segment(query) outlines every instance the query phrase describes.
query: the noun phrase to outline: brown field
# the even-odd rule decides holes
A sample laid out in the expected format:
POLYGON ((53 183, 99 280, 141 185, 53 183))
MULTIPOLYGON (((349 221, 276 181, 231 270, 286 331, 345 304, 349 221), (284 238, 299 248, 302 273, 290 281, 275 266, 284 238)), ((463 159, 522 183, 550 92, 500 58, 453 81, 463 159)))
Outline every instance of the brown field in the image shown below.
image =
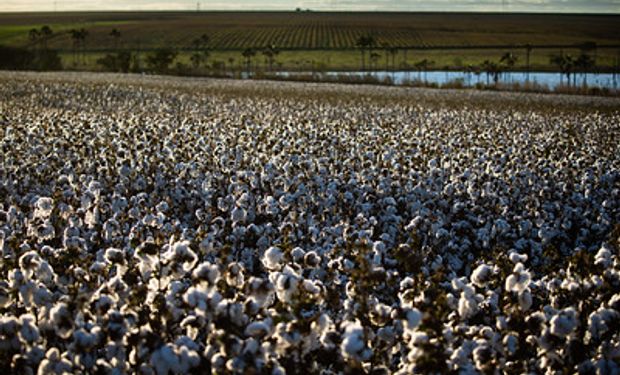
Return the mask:
POLYGON ((378 46, 417 48, 470 47, 494 45, 521 45, 527 43, 538 46, 578 44, 591 41, 600 45, 620 45, 620 15, 491 14, 475 13, 370 13, 264 12, 117 12, 95 13, 77 12, 73 13, 0 13, 0 44, 28 45, 27 30, 47 24, 58 33, 50 42, 50 48, 71 49, 71 37, 64 31, 81 26, 89 31, 86 48, 90 50, 103 50, 113 48, 115 42, 109 35, 111 28, 120 29, 122 36, 120 42, 124 48, 156 48, 163 47, 190 48, 192 40, 205 33, 210 37, 210 48, 217 50, 237 50, 274 45, 282 49, 353 49, 358 36, 369 34, 374 35, 378 46))

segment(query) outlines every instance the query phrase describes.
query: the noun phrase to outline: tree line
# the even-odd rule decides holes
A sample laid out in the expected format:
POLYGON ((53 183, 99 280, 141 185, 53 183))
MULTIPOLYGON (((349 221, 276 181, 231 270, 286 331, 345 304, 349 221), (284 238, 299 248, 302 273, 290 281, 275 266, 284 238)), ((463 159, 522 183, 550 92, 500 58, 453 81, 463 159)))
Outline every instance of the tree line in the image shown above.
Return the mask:
MULTIPOLYGON (((121 49, 122 33, 114 27, 108 35, 116 52, 108 53, 95 61, 105 70, 116 72, 130 72, 175 73, 198 72, 206 70, 218 71, 224 74, 232 74, 235 70, 235 57, 230 57, 225 61, 214 61, 209 65, 211 50, 209 46, 210 38, 207 34, 203 34, 191 41, 192 48, 188 64, 178 60, 178 51, 171 48, 162 48, 149 53, 143 58, 139 50, 133 51, 121 49)), ((8 69, 59 70, 63 67, 58 52, 49 48, 49 41, 62 33, 55 33, 49 26, 45 25, 40 28, 34 28, 28 31, 29 48, 4 47, 0 45, 0 68, 8 69)), ((373 34, 358 36, 355 46, 360 52, 360 71, 371 74, 382 68, 386 71, 413 70, 418 72, 418 80, 426 79, 426 72, 434 68, 435 62, 425 58, 410 65, 406 63, 407 49, 402 49, 386 44, 379 45, 373 34), (399 67, 395 60, 399 54, 405 58, 399 67), (382 57, 385 65, 380 66, 382 57)), ((596 66, 596 43, 588 42, 581 45, 581 52, 575 56, 561 52, 550 57, 549 63, 556 66, 562 77, 566 77, 567 85, 577 85, 576 79, 577 73, 582 73, 587 85, 587 73, 596 66)), ((263 72, 275 72, 274 67, 282 66, 277 60, 281 50, 275 44, 262 48, 246 48, 240 54, 238 65, 249 77, 260 71, 255 61, 261 54, 264 59, 263 72)), ((504 52, 497 61, 485 60, 476 65, 468 65, 462 68, 468 73, 486 74, 487 85, 498 83, 504 72, 514 70, 518 57, 512 52, 504 52)), ((67 30, 72 42, 72 63, 74 67, 88 64, 86 49, 89 32, 85 28, 67 30)), ((533 47, 528 44, 520 48, 525 49, 525 58, 526 80, 529 81, 530 57, 533 47)), ((310 64, 314 72, 315 66, 313 60, 310 64)))

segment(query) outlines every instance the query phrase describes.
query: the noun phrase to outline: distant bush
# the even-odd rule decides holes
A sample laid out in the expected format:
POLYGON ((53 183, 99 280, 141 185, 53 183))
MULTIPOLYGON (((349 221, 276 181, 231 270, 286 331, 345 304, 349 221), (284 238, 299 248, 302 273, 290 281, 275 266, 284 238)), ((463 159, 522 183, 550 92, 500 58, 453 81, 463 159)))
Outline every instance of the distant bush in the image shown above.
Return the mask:
POLYGON ((28 69, 32 63, 34 59, 34 55, 32 52, 25 49, 4 46, 0 46, 0 68, 8 70, 23 69, 28 69))
POLYGON ((169 67, 175 59, 177 55, 177 52, 170 49, 160 49, 151 54, 147 58, 147 65, 150 71, 154 73, 165 73, 169 72, 169 67))
POLYGON ((115 54, 108 54, 101 58, 97 60, 97 64, 102 66, 105 70, 115 72, 121 72, 125 73, 129 72, 131 64, 132 56, 130 52, 125 51, 115 54))
POLYGON ((50 50, 39 50, 34 52, 26 49, 13 47, 0 46, 0 69, 13 70, 61 70, 62 68, 61 60, 56 51, 50 50))

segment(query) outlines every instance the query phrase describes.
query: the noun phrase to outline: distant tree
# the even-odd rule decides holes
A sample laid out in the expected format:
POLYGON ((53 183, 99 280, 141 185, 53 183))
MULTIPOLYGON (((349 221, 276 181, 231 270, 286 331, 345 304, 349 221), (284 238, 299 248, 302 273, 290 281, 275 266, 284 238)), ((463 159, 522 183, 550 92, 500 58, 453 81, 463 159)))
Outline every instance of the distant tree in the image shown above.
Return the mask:
POLYGON ((33 28, 29 30, 29 34, 28 34, 31 45, 33 45, 36 49, 36 47, 38 44, 40 36, 40 31, 38 30, 39 29, 33 28))
POLYGON ((434 64, 434 62, 425 58, 424 60, 419 61, 414 64, 415 67, 418 71, 418 80, 422 79, 421 75, 423 71, 424 73, 424 80, 426 83, 427 79, 427 71, 429 70, 430 66, 434 64))
POLYGON ((210 55, 209 48, 210 37, 206 34, 202 34, 201 36, 197 38, 192 41, 193 50, 194 50, 190 59, 192 63, 192 66, 196 69, 203 65, 207 66, 207 62, 210 55))
POLYGON ((113 28, 109 35, 113 38, 114 44, 114 49, 117 50, 118 50, 119 43, 121 36, 121 34, 119 30, 115 28, 113 28))
POLYGON ((274 66, 276 56, 279 54, 279 51, 275 45, 269 45, 268 47, 264 49, 262 53, 266 57, 270 73, 272 70, 273 72, 273 64, 274 66))
POLYGON ((575 67, 581 70, 582 73, 584 77, 584 81, 583 82, 584 86, 587 86, 587 77, 588 71, 594 67, 595 66, 595 62, 593 58, 589 55, 585 53, 581 53, 576 59, 574 62, 575 67))
POLYGON ((83 28, 77 30, 72 28, 69 32, 73 41, 73 46, 74 64, 79 60, 78 58, 81 50, 82 63, 85 63, 85 42, 88 35, 88 31, 83 28))
POLYGON ((500 75, 503 70, 511 71, 514 67, 518 59, 516 55, 515 55, 511 52, 506 52, 500 58, 498 67, 500 70, 500 75))
POLYGON ((52 37, 53 33, 52 29, 47 25, 45 25, 41 27, 40 33, 41 41, 43 45, 43 48, 47 50, 48 46, 48 42, 51 37, 52 37))
POLYGON ((378 62, 381 57, 381 55, 375 52, 372 52, 370 55, 371 66, 371 70, 375 70, 375 72, 378 68, 378 62))
POLYGON ((488 86, 490 83, 490 77, 492 77, 495 85, 498 83, 500 74, 501 74, 501 68, 497 63, 487 60, 485 60, 481 65, 482 70, 485 71, 487 84, 488 86))
POLYGON ((108 54, 101 58, 96 61, 97 64, 102 66, 105 70, 115 72, 122 72, 126 73, 130 71, 131 64, 132 58, 132 54, 127 51, 122 51, 115 54, 108 54))
POLYGON ((357 39, 356 43, 356 47, 360 49, 361 55, 361 65, 362 71, 366 71, 366 66, 365 62, 366 52, 372 53, 372 49, 376 42, 372 35, 362 35, 357 39))
POLYGON ((526 53, 526 82, 529 82, 530 70, 530 58, 531 52, 533 48, 531 44, 527 44, 525 45, 526 53))
POLYGON ((518 59, 516 55, 515 55, 511 52, 507 52, 502 55, 500 59, 500 63, 503 63, 508 69, 512 69, 515 65, 518 59))
POLYGON ((252 58, 256 55, 256 51, 255 50, 251 48, 247 48, 242 52, 242 56, 244 57, 246 65, 246 71, 249 77, 250 73, 251 75, 251 70, 252 58))
POLYGON ((562 52, 558 55, 554 55, 550 57, 550 62, 558 67, 560 71, 561 83, 562 81, 562 77, 566 75, 567 83, 570 87, 571 83, 570 77, 572 73, 575 66, 575 62, 572 56, 562 52))
POLYGON ((392 70, 396 70, 396 66, 395 59, 396 61, 396 56, 398 53, 399 49, 396 47, 390 47, 388 50, 392 60, 392 70))

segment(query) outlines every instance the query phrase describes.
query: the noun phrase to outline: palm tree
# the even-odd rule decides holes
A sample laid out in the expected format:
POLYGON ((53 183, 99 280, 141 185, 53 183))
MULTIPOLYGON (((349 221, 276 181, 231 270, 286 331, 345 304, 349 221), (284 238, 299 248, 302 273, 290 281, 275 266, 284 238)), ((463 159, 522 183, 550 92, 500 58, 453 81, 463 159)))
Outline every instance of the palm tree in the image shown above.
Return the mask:
POLYGON ((48 41, 51 37, 53 35, 53 31, 52 30, 48 25, 43 25, 45 26, 42 26, 40 31, 41 39, 43 43, 43 48, 47 51, 48 41))
POLYGON ((583 82, 584 86, 587 86, 587 76, 588 70, 592 68, 595 65, 594 60, 591 56, 585 53, 581 53, 574 62, 575 67, 579 68, 584 76, 584 80, 583 82))
POLYGON ((530 70, 530 55, 533 48, 531 44, 527 44, 525 45, 526 53, 526 82, 529 82, 530 70))
POLYGON ((372 48, 375 44, 376 43, 375 38, 371 35, 363 35, 358 38, 356 42, 356 46, 360 49, 361 53, 362 71, 366 71, 365 56, 366 50, 368 50, 371 54, 372 52, 372 48))
POLYGON ((505 54, 501 56, 500 60, 500 64, 504 63, 507 69, 506 70, 510 71, 515 66, 516 62, 519 59, 511 52, 506 52, 505 54))
POLYGON ((268 64, 270 73, 272 70, 273 72, 273 65, 275 61, 275 57, 279 54, 279 50, 274 46, 276 45, 269 45, 268 47, 264 49, 262 53, 267 59, 268 64))
POLYGON ((246 62, 246 71, 248 75, 248 77, 251 73, 251 62, 252 58, 256 55, 256 52, 251 48, 247 48, 242 52, 242 56, 245 58, 246 62))
POLYGON ((77 63, 77 53, 79 45, 80 39, 80 33, 77 29, 72 29, 68 32, 72 35, 71 36, 73 42, 72 47, 73 45, 73 64, 76 65, 77 63))
POLYGON ((378 59, 379 60, 381 56, 381 55, 375 52, 372 52, 370 55, 371 66, 371 70, 377 70, 378 59))
POLYGON ((38 29, 34 28, 29 30, 29 40, 31 41, 32 45, 36 47, 36 46, 38 43, 40 36, 40 32, 38 29))
POLYGON ((201 36, 193 40, 192 43, 194 50, 194 52, 190 58, 195 68, 197 68, 202 64, 207 65, 207 61, 209 57, 209 53, 208 44, 210 40, 209 36, 206 34, 202 34, 201 36))
POLYGON ((89 34, 88 31, 83 28, 82 27, 79 31, 79 37, 82 50, 82 63, 85 64, 85 46, 86 38, 88 35, 89 34))
POLYGON ((421 80, 422 72, 423 70, 424 72, 424 80, 426 83, 427 79, 427 72, 430 67, 430 66, 434 64, 434 61, 429 60, 425 58, 425 59, 422 60, 414 64, 414 65, 418 71, 418 80, 421 80))
POLYGON ((117 50, 118 50, 118 46, 121 35, 120 31, 115 28, 113 28, 109 35, 114 39, 114 49, 117 50))
POLYGON ((562 76, 566 74, 567 82, 569 86, 571 85, 570 76, 572 72, 575 65, 575 61, 572 56, 568 55, 564 55, 562 51, 559 55, 555 55, 550 58, 550 62, 555 65, 557 65, 560 71, 561 79, 562 84, 562 76))
POLYGON ((489 79, 492 75, 494 83, 496 85, 497 85, 501 71, 500 66, 494 62, 487 60, 485 60, 481 65, 483 70, 485 71, 486 75, 487 86, 490 84, 489 79))

